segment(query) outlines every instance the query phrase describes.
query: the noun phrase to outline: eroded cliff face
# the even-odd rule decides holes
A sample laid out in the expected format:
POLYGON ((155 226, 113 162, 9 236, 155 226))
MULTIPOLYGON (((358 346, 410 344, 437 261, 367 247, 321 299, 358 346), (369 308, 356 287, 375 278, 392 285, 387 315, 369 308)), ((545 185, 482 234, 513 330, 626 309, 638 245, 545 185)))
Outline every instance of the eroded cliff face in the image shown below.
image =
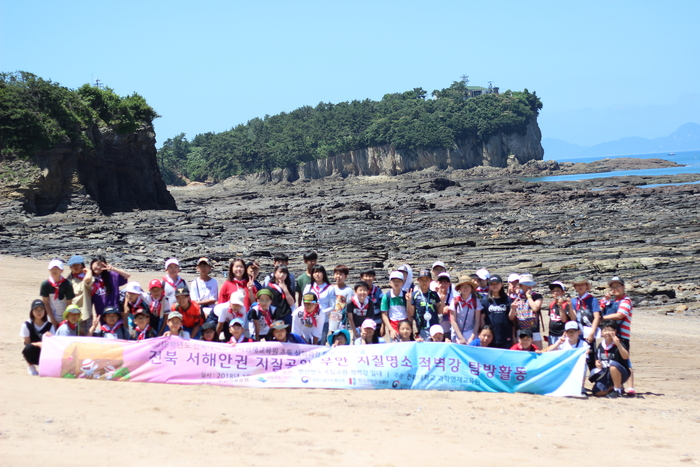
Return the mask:
POLYGON ((175 202, 162 181, 156 158, 155 134, 151 125, 145 126, 130 134, 119 134, 109 127, 99 127, 95 125, 87 135, 95 148, 89 149, 82 144, 75 148, 68 143, 34 154, 30 160, 15 160, 1 162, 7 169, 20 174, 16 179, 8 179, 3 185, 0 195, 10 200, 21 201, 26 212, 41 215, 67 211, 72 208, 87 209, 91 207, 108 214, 113 212, 140 209, 177 209, 175 202))
POLYGON ((357 150, 283 169, 246 176, 246 180, 264 182, 294 181, 300 179, 317 179, 338 175, 342 176, 355 175, 396 175, 432 167, 440 169, 467 169, 479 166, 504 167, 515 164, 524 164, 531 160, 542 160, 544 153, 541 143, 541 133, 534 115, 524 134, 496 134, 484 142, 474 138, 459 141, 453 148, 445 149, 420 148, 416 149, 398 149, 388 145, 357 150))

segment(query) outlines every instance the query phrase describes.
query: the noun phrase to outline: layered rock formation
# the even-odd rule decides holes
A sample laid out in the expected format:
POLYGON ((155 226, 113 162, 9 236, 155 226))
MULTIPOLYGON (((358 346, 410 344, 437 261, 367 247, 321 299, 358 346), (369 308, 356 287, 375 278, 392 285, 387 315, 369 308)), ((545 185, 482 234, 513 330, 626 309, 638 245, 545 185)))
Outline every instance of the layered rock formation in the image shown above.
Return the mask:
POLYGON ((73 208, 84 208, 84 204, 91 205, 107 214, 119 211, 128 211, 138 209, 176 209, 176 204, 161 178, 156 158, 155 135, 152 125, 144 125, 134 133, 120 134, 110 127, 94 125, 86 134, 95 149, 88 149, 84 143, 74 147, 67 143, 34 154, 30 160, 2 160, 4 174, 13 173, 5 178, 0 189, 0 197, 20 201, 27 212, 40 215, 67 211, 73 208))

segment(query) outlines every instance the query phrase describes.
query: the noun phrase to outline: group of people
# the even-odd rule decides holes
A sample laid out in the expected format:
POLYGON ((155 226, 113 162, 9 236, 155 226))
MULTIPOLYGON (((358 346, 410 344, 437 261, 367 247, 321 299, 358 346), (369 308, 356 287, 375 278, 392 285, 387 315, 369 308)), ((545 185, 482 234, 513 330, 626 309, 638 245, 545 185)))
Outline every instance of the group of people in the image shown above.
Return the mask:
POLYGON ((350 270, 345 264, 334 267, 332 282, 325 267, 319 264, 316 251, 303 255, 306 270, 297 277, 288 269, 289 258, 284 254, 273 255, 274 271, 261 278, 259 263, 233 259, 228 266, 226 279, 221 285, 211 276, 212 264, 205 256, 196 262, 197 277, 188 284, 181 276, 180 262, 172 257, 165 262, 164 275, 149 282, 146 291, 125 271, 112 266, 103 255, 95 256, 88 265, 82 256, 76 254, 66 263, 70 271, 64 278, 64 263, 56 258, 49 263, 49 278, 40 285, 40 298, 33 301, 28 321, 22 324, 20 336, 24 338, 24 354, 30 374, 36 375, 43 335, 90 336, 112 339, 140 340, 164 336, 237 344, 259 341, 275 341, 314 345, 360 345, 390 342, 443 342, 541 353, 585 347, 593 395, 615 397, 625 394, 634 395, 632 366, 629 357, 632 311, 632 302, 626 294, 624 280, 616 276, 609 280, 606 296, 598 300, 591 295, 591 281, 581 277, 571 283, 576 295, 572 298, 565 283, 557 280, 549 284, 550 300, 546 309, 543 295, 535 291, 536 282, 531 274, 510 274, 507 281, 483 268, 454 282, 442 261, 435 262, 430 269, 419 270, 414 282, 414 270, 406 264, 389 273, 389 288, 384 292, 375 282, 375 270, 362 270, 355 285, 348 285, 350 270), (543 307, 549 318, 545 337, 543 307))

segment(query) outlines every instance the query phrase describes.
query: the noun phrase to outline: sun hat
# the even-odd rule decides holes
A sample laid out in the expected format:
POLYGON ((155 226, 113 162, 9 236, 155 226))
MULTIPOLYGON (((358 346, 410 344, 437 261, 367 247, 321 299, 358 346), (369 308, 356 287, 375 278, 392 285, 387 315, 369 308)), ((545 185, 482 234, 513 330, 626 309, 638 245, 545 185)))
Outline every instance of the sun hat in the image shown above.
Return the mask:
POLYGON ((476 275, 482 280, 487 280, 490 278, 490 274, 488 270, 484 268, 483 268, 476 270, 476 275))
POLYGON ((80 308, 77 305, 71 304, 66 309, 63 313, 63 319, 67 319, 68 315, 74 313, 80 314, 81 312, 80 308))
POLYGON ((432 325, 429 330, 430 336, 430 337, 434 337, 436 334, 440 333, 444 334, 444 330, 442 326, 438 324, 434 324, 436 325, 432 325))
POLYGON ((573 285, 585 283, 590 285, 590 280, 582 276, 577 276, 572 282, 573 285))
POLYGON ((395 279, 400 279, 401 281, 405 281, 405 277, 403 273, 404 272, 398 271, 400 270, 396 270, 392 272, 391 273, 389 277, 390 280, 395 279))
POLYGON ((565 325, 565 331, 572 330, 579 330, 579 326, 577 322, 575 321, 568 321, 565 325))
POLYGON ((50 270, 54 268, 55 267, 57 267, 62 270, 64 269, 64 265, 62 261, 58 259, 54 259, 50 261, 48 268, 50 270))
POLYGON ((169 258, 165 263, 165 269, 167 269, 169 265, 174 264, 178 266, 178 267, 180 266, 179 261, 175 258, 169 258))
POLYGON ((275 329, 285 329, 289 327, 288 323, 287 325, 283 320, 275 320, 270 326, 270 328, 275 329))
POLYGON ((143 291, 139 283, 135 281, 132 281, 126 284, 125 291, 128 293, 141 294, 143 291))
POLYGON ((148 289, 149 291, 154 288, 163 288, 163 284, 161 280, 159 279, 153 279, 149 282, 148 287, 148 289))
POLYGON ((561 291, 566 291, 566 287, 563 282, 559 281, 554 281, 549 284, 549 289, 552 290, 556 287, 558 286, 559 287, 563 290, 561 291))
POLYGON ((183 319, 182 314, 177 311, 171 311, 168 315, 168 321, 170 321, 172 319, 178 318, 181 320, 183 319))
POLYGON ((349 345, 351 341, 350 335, 349 331, 345 329, 340 329, 342 330, 337 330, 331 334, 329 334, 327 338, 328 344, 332 346, 334 341, 335 337, 341 334, 345 336, 346 341, 346 345, 349 345))
POLYGON ((537 282, 536 282, 531 274, 524 274, 520 276, 519 284, 527 286, 529 287, 533 287, 537 285, 537 282))
POLYGON ((34 309, 34 308, 41 307, 45 309, 46 308, 44 302, 40 299, 35 299, 31 304, 31 306, 30 311, 34 309))
POLYGON ((479 286, 471 277, 467 276, 466 277, 460 278, 458 282, 455 286, 455 289, 458 290, 463 286, 466 285, 470 285, 474 292, 479 286))
POLYGON ((84 264, 85 262, 82 256, 78 255, 74 255, 68 260, 67 265, 69 266, 81 264, 84 264))
POLYGON ((508 283, 517 282, 520 280, 520 275, 516 273, 511 273, 508 277, 508 283))
POLYGON ((361 327, 362 329, 367 328, 375 329, 376 330, 377 325, 375 321, 369 318, 366 318, 362 323, 361 327))

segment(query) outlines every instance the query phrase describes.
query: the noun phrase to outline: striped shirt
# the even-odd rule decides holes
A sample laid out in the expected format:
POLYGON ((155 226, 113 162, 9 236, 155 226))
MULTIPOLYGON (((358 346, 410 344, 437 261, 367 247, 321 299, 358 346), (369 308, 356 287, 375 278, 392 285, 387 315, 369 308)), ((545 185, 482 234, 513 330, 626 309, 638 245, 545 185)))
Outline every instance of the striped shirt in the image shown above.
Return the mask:
POLYGON ((631 339, 631 322, 633 313, 633 309, 631 299, 627 296, 625 296, 617 301, 618 303, 618 312, 624 314, 624 319, 620 323, 620 337, 624 339, 631 339))

